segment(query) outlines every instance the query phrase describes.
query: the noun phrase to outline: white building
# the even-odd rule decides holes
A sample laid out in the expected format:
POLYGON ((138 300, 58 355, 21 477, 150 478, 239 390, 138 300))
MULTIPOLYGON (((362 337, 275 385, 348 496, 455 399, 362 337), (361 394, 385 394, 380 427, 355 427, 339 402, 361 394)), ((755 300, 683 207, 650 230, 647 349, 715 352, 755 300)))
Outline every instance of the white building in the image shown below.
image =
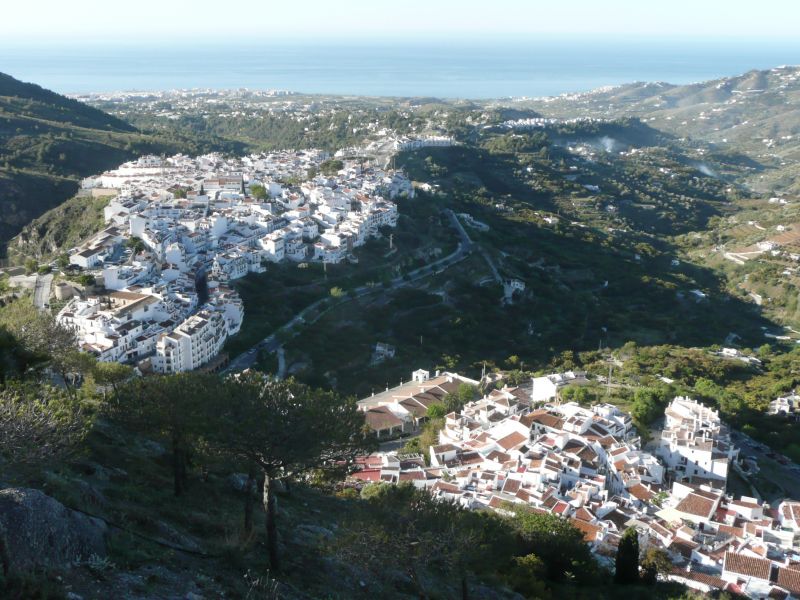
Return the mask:
POLYGON ((665 463, 668 469, 678 478, 690 478, 712 479, 726 481, 730 462, 738 457, 738 450, 732 444, 727 427, 722 424, 718 412, 698 402, 685 397, 676 397, 665 410, 666 423, 660 438, 657 454, 665 463))
POLYGON ((190 317, 170 333, 162 334, 156 344, 156 353, 152 360, 153 370, 164 373, 173 373, 197 369, 209 362, 219 353, 227 338, 227 327, 222 316, 217 312, 201 311, 190 317))

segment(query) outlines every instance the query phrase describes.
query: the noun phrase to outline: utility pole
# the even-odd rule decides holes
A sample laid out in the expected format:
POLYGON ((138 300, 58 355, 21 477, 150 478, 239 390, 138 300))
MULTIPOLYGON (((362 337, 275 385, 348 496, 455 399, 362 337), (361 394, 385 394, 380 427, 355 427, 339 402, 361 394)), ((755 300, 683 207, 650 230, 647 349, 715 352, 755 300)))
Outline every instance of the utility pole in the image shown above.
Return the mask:
POLYGON ((611 379, 612 373, 613 363, 610 358, 609 361, 609 371, 607 383, 607 396, 611 395, 610 394, 611 386, 611 379))
POLYGON ((393 234, 392 232, 389 236, 390 248, 391 251, 393 248, 393 234))

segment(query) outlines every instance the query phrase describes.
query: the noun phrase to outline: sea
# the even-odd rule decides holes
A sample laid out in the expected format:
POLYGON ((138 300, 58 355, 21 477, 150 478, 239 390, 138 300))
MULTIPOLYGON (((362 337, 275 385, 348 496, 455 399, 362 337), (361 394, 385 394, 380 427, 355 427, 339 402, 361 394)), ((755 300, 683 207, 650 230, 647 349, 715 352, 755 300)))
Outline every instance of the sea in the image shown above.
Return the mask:
POLYGON ((688 39, 544 38, 501 40, 462 39, 452 40, 415 39, 351 43, 291 40, 238 42, 221 40, 150 41, 139 44, 108 42, 64 43, 0 42, 0 71, 62 93, 169 90, 193 88, 279 90, 317 94, 478 99, 551 96, 638 81, 655 81, 684 84, 740 74, 749 70, 800 64, 800 35, 797 40, 688 39))

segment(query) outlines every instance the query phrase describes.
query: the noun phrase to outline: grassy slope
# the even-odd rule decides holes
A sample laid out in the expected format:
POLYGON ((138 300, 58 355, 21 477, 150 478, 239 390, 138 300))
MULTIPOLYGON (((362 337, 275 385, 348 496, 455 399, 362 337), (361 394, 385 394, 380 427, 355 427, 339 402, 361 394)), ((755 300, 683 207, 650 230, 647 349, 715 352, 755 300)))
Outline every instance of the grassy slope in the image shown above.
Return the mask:
POLYGON ((79 178, 103 171, 142 153, 178 150, 182 146, 172 141, 167 142, 140 132, 128 124, 103 112, 34 85, 21 82, 0 73, 0 243, 5 243, 27 223, 69 198, 77 190, 79 178))
POLYGON ((20 264, 28 257, 34 257, 40 260, 50 258, 75 246, 104 227, 103 209, 108 203, 109 197, 94 198, 87 195, 76 195, 28 223, 8 246, 9 261, 20 264))

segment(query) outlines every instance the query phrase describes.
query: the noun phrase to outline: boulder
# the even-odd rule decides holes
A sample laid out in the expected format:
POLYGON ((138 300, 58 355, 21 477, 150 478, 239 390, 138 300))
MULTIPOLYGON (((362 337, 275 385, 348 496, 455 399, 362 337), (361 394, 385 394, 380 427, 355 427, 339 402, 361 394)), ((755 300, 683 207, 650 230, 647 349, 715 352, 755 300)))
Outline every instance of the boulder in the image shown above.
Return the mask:
POLYGON ((8 488, 0 490, 0 566, 5 574, 26 572, 37 568, 50 569, 68 569, 77 561, 95 555, 102 557, 106 556, 107 525, 102 521, 69 509, 59 502, 38 490, 26 488, 8 488))

